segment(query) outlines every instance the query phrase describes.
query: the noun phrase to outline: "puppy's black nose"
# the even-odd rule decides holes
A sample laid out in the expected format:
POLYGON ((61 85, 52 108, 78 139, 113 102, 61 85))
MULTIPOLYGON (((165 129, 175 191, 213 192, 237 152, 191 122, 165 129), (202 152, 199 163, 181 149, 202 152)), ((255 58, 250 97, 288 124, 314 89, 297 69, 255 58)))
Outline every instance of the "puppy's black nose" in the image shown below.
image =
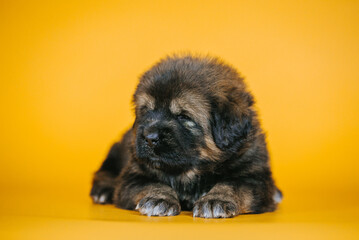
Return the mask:
POLYGON ((150 146, 153 146, 157 144, 159 140, 159 136, 157 132, 152 132, 147 134, 146 133, 145 138, 147 142, 150 146))

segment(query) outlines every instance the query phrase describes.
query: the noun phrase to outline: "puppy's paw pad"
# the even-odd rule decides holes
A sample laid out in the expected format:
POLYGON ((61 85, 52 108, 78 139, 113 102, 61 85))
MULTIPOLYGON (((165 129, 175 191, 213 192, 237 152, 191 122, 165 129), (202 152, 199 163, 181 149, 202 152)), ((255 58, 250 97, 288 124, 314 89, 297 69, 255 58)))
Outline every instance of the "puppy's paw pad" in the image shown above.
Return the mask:
POLYGON ((180 212, 180 205, 177 201, 165 199, 160 199, 148 197, 144 197, 137 205, 136 208, 141 214, 149 216, 174 216, 179 214, 180 212))
POLYGON ((98 185, 94 185, 92 188, 90 195, 93 200, 94 203, 103 204, 109 204, 113 202, 112 197, 113 199, 113 195, 114 189, 110 187, 105 187, 98 185))
POLYGON ((195 203, 193 210, 193 216, 195 217, 208 218, 228 218, 236 216, 238 211, 237 212, 237 207, 234 203, 226 201, 220 200, 201 200, 201 199, 195 203))

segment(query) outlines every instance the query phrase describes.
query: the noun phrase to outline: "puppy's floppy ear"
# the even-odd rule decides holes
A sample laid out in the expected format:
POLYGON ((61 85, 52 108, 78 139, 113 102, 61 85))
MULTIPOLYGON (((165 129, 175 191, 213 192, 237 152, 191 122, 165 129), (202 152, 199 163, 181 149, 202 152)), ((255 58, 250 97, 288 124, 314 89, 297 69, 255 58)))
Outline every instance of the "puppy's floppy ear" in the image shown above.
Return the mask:
MULTIPOLYGON (((215 105, 212 109, 212 133, 214 141, 218 148, 224 151, 236 151, 242 144, 246 139, 252 128, 252 112, 246 107, 240 107, 232 102, 228 101, 225 103, 215 105)), ((253 103, 253 102, 248 102, 250 107, 253 103)))

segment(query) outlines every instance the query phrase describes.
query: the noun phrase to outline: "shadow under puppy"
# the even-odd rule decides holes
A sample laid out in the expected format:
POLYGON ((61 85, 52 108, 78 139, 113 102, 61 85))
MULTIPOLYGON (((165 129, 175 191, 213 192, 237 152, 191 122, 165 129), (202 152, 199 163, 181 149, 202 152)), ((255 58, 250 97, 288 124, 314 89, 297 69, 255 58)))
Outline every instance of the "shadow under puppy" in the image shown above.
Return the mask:
POLYGON ((133 98, 136 117, 133 127, 124 136, 122 141, 114 144, 100 169, 95 173, 91 195, 95 203, 113 203, 118 207, 131 210, 137 210, 142 214, 150 216, 170 216, 179 214, 181 210, 193 210, 193 217, 216 218, 225 218, 247 213, 260 213, 274 211, 282 196, 276 187, 271 175, 265 138, 259 123, 252 96, 248 91, 243 80, 235 69, 216 58, 188 56, 169 56, 156 64, 141 77, 133 98))

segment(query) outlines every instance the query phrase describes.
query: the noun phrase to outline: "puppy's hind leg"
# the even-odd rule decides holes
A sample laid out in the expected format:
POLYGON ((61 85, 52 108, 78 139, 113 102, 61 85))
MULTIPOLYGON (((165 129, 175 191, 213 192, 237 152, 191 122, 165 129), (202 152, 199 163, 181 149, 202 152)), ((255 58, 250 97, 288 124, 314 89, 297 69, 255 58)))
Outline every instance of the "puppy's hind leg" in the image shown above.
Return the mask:
POLYGON ((92 198, 94 203, 105 204, 113 203, 113 196, 115 185, 115 179, 120 173, 124 166, 127 162, 129 157, 128 143, 130 140, 131 134, 129 130, 124 136, 121 142, 115 143, 111 148, 109 153, 107 157, 100 168, 95 174, 93 180, 92 188, 90 194, 92 198))
POLYGON ((114 182, 115 176, 108 172, 104 171, 99 171, 95 173, 95 175, 93 181, 92 189, 91 190, 90 195, 92 198, 94 203, 103 204, 109 204, 113 202, 112 197, 113 199, 114 186, 114 182))

